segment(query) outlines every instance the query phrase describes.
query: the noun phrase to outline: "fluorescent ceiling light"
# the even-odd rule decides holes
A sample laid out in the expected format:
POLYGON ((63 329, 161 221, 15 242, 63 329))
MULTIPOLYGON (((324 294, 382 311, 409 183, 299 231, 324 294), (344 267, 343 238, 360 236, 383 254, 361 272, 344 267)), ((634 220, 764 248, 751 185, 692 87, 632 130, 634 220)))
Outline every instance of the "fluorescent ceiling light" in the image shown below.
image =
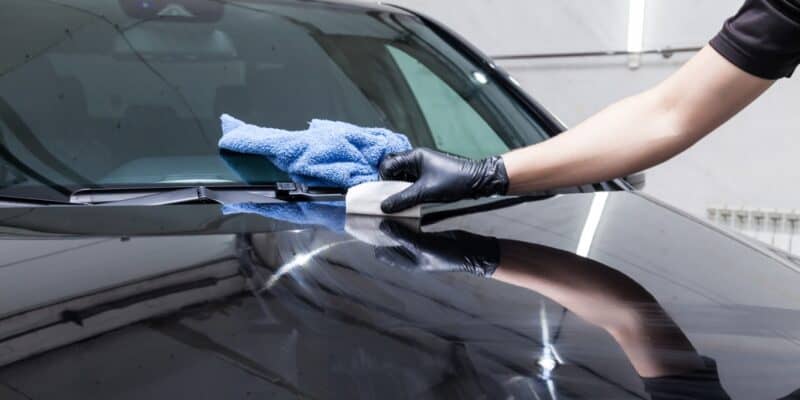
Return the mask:
POLYGON ((595 234, 604 211, 608 196, 608 192, 597 192, 593 197, 589 212, 582 231, 576 251, 577 254, 583 257, 587 257, 591 249, 595 234))
POLYGON ((628 34, 628 42, 627 49, 629 52, 638 53, 643 50, 643 36, 645 7, 645 0, 629 0, 628 34))
POLYGON ((628 66, 632 69, 636 69, 640 66, 641 60, 641 53, 643 49, 643 32, 644 26, 645 0, 629 0, 628 35, 628 40, 627 51, 630 53, 628 57, 628 66))
POLYGON ((306 266, 309 262, 322 253, 336 246, 347 243, 358 242, 355 240, 346 240, 344 241, 330 243, 322 246, 309 252, 297 254, 292 260, 279 267, 277 271, 271 276, 264 286, 262 290, 270 290, 281 277, 297 268, 306 266))

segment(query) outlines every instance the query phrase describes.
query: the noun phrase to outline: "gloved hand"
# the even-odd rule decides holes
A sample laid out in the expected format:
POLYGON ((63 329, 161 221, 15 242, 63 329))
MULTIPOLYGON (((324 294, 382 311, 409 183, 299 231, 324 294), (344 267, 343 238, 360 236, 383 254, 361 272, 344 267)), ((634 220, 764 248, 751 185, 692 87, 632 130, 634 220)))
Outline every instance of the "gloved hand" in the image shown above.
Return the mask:
POLYGON ((508 176, 502 158, 497 156, 481 160, 472 160, 434 151, 430 149, 422 148, 402 153, 388 155, 381 163, 379 168, 382 179, 415 182, 411 187, 384 200, 381 206, 383 213, 394 213, 425 202, 450 202, 468 198, 476 198, 499 194, 506 194, 509 184, 508 176))
POLYGON ((462 231, 453 231, 437 233, 428 233, 416 232, 398 222, 390 220, 386 220, 381 223, 380 230, 401 244, 396 247, 380 247, 376 249, 376 258, 388 264, 406 269, 433 272, 466 272, 480 276, 491 276, 497 268, 500 260, 500 247, 497 239, 477 235, 462 231))

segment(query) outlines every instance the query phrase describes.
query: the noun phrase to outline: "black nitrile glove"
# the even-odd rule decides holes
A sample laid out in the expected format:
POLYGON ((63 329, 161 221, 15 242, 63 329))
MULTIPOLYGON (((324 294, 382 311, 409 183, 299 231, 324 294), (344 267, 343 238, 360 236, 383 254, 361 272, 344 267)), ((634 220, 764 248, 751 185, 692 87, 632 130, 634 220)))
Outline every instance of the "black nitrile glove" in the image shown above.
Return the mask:
POLYGON ((453 231, 437 233, 428 233, 416 232, 401 224, 390 220, 382 222, 380 228, 382 232, 399 242, 402 246, 394 247, 381 247, 376 249, 376 257, 387 264, 411 270, 434 272, 466 272, 480 276, 491 276, 497 268, 500 260, 500 247, 497 239, 477 235, 462 231, 453 231))
POLYGON ((499 194, 506 194, 509 184, 508 176, 502 158, 497 156, 481 160, 472 160, 423 148, 387 156, 380 165, 381 178, 388 180, 400 180, 414 182, 409 188, 384 200, 381 206, 383 213, 395 213, 425 202, 450 202, 468 198, 476 198, 499 194))

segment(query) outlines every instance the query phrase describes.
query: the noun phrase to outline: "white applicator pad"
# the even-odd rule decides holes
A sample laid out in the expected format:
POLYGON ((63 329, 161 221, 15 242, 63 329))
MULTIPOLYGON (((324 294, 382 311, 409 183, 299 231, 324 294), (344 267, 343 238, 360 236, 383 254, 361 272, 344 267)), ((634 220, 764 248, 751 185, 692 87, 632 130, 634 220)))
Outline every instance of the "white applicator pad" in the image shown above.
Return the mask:
POLYGON ((390 196, 408 188, 412 183, 397 181, 376 181, 362 184, 349 188, 346 197, 346 214, 378 216, 386 216, 396 218, 422 218, 422 206, 416 206, 398 213, 388 214, 383 213, 380 206, 383 201, 390 196))

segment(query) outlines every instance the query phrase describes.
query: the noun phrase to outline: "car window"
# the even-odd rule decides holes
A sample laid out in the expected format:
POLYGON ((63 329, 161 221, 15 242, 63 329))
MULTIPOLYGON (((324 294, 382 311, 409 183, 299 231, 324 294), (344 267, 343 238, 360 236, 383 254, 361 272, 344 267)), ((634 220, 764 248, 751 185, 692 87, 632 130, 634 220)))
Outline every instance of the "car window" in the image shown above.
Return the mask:
POLYGON ((120 0, 60 0, 64 4, 9 0, 0 3, 0 39, 8 50, 0 55, 0 193, 55 188, 62 192, 85 187, 144 186, 179 183, 266 183, 289 178, 274 169, 244 180, 231 165, 242 164, 221 156, 216 144, 221 135, 219 116, 224 112, 252 124, 290 130, 305 129, 313 118, 338 120, 364 126, 385 127, 407 135, 414 146, 427 146, 470 157, 482 157, 540 141, 548 137, 535 118, 484 72, 413 16, 308 2, 202 2, 179 0, 167 3, 120 0))
MULTIPOLYGON (((390 52, 397 63, 419 104, 435 144, 438 149, 448 152, 474 158, 500 154, 510 149, 499 136, 473 108, 469 105, 468 101, 421 63, 399 49, 389 47, 390 52)), ((486 84, 487 79, 483 73, 475 71, 476 85, 486 84)))

